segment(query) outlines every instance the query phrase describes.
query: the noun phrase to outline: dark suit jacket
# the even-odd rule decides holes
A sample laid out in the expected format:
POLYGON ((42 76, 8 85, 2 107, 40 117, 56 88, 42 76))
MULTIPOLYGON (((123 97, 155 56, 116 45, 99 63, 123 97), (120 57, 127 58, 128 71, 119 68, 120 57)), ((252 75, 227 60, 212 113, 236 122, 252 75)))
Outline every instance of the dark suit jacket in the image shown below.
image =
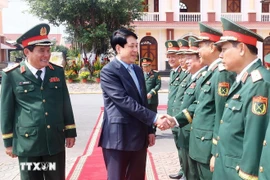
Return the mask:
POLYGON ((137 151, 148 146, 148 135, 152 129, 151 127, 155 118, 156 113, 146 108, 147 104, 146 90, 143 73, 140 67, 134 64, 134 69, 141 88, 141 97, 131 76, 125 67, 116 58, 102 69, 101 74, 101 87, 103 91, 104 105, 104 116, 101 135, 99 142, 99 146, 108 149, 112 149, 130 151, 137 151))

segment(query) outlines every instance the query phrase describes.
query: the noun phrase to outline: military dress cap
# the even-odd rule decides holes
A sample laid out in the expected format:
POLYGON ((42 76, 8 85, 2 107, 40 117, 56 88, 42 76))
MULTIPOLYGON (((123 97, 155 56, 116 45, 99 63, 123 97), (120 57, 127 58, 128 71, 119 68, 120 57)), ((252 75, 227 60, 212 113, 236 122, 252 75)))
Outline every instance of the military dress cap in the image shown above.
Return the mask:
POLYGON ((189 37, 188 41, 189 39, 189 48, 187 52, 185 53, 188 54, 194 54, 198 53, 198 46, 199 48, 198 44, 197 39, 193 37, 189 37))
POLYGON ((223 36, 221 37, 219 42, 216 44, 228 41, 233 41, 240 42, 251 45, 256 46, 257 42, 258 41, 259 41, 263 42, 263 38, 259 35, 244 27, 228 19, 221 17, 221 20, 223 28, 223 36))
POLYGON ((201 22, 199 22, 200 33, 200 37, 199 35, 197 42, 210 41, 215 42, 219 41, 221 36, 222 36, 222 33, 219 31, 201 22))
POLYGON ((178 52, 176 53, 179 54, 183 54, 189 49, 189 45, 187 40, 183 39, 178 39, 177 41, 179 48, 178 52))
POLYGON ((50 31, 50 27, 48 24, 44 23, 43 23, 35 26, 26 32, 20 37, 17 39, 17 43, 22 45, 24 47, 31 45, 37 45, 48 46, 52 45, 51 41, 49 40, 48 35, 50 31))
POLYGON ((176 53, 178 52, 179 48, 177 41, 173 40, 169 40, 165 42, 165 45, 167 49, 167 54, 176 53))
POLYGON ((270 54, 268 54, 264 57, 264 61, 266 68, 268 68, 269 70, 270 66, 270 54))
POLYGON ((141 62, 142 66, 147 66, 151 65, 152 61, 150 58, 144 57, 146 58, 141 58, 141 62))

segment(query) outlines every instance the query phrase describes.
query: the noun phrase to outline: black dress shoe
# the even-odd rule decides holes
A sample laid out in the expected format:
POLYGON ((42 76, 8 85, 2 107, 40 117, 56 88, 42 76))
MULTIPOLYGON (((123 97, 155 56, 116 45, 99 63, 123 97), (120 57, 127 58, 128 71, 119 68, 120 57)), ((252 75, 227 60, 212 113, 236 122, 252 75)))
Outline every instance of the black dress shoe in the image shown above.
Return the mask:
POLYGON ((179 179, 184 175, 182 174, 172 174, 168 176, 172 179, 179 179))

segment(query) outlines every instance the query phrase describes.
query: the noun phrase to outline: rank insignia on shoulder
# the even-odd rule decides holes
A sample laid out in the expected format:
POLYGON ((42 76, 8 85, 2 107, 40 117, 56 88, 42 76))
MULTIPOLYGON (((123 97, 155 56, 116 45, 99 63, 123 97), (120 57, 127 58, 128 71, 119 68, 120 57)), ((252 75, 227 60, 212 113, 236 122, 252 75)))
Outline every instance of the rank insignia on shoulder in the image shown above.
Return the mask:
POLYGON ((52 77, 48 80, 51 82, 60 82, 60 79, 57 77, 52 77))
POLYGON ((156 70, 152 70, 157 73, 158 72, 160 72, 156 70))
POLYGON ((218 84, 218 94, 221 96, 228 96, 229 91, 230 87, 230 84, 226 82, 222 82, 218 84))
POLYGON ((252 98, 252 112, 257 115, 265 115, 267 113, 268 103, 268 98, 266 97, 260 96, 256 96, 252 98))
POLYGON ((232 98, 233 99, 239 99, 240 95, 239 94, 235 94, 232 98))
POLYGON ((13 65, 5 68, 3 70, 4 72, 8 72, 20 66, 20 65, 21 64, 17 63, 13 65))
POLYGON ((252 80, 253 83, 258 81, 262 79, 263 79, 261 73, 260 74, 259 70, 255 70, 251 72, 251 76, 252 80))
POLYGON ((208 71, 203 71, 202 74, 202 76, 205 76, 207 72, 208 71))
POLYGON ((153 78, 154 76, 155 75, 151 75, 150 78, 153 78))
POLYGON ((194 81, 189 87, 190 89, 194 89, 196 87, 196 83, 194 81))
POLYGON ((161 76, 158 76, 158 79, 161 80, 161 76))
POLYGON ((23 64, 20 68, 20 72, 23 73, 26 71, 25 66, 23 64))
POLYGON ((242 77, 241 80, 244 84, 248 76, 248 72, 245 72, 242 77))
POLYGON ((224 71, 225 69, 224 65, 223 65, 221 62, 218 66, 219 71, 224 71))

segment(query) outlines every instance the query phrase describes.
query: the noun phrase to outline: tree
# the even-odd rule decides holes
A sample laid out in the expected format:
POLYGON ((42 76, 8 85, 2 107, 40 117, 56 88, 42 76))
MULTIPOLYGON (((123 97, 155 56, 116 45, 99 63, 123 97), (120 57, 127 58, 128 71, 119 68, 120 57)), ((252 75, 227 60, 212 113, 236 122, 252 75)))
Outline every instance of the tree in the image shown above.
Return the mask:
POLYGON ((61 24, 65 25, 73 45, 85 52, 89 52, 90 50, 95 54, 105 53, 108 49, 109 45, 109 37, 113 31, 123 26, 130 27, 130 23, 135 19, 139 19, 143 10, 144 6, 142 2, 144 0, 45 0, 25 0, 29 5, 31 13, 42 19, 46 19, 52 24, 57 26, 61 24))

